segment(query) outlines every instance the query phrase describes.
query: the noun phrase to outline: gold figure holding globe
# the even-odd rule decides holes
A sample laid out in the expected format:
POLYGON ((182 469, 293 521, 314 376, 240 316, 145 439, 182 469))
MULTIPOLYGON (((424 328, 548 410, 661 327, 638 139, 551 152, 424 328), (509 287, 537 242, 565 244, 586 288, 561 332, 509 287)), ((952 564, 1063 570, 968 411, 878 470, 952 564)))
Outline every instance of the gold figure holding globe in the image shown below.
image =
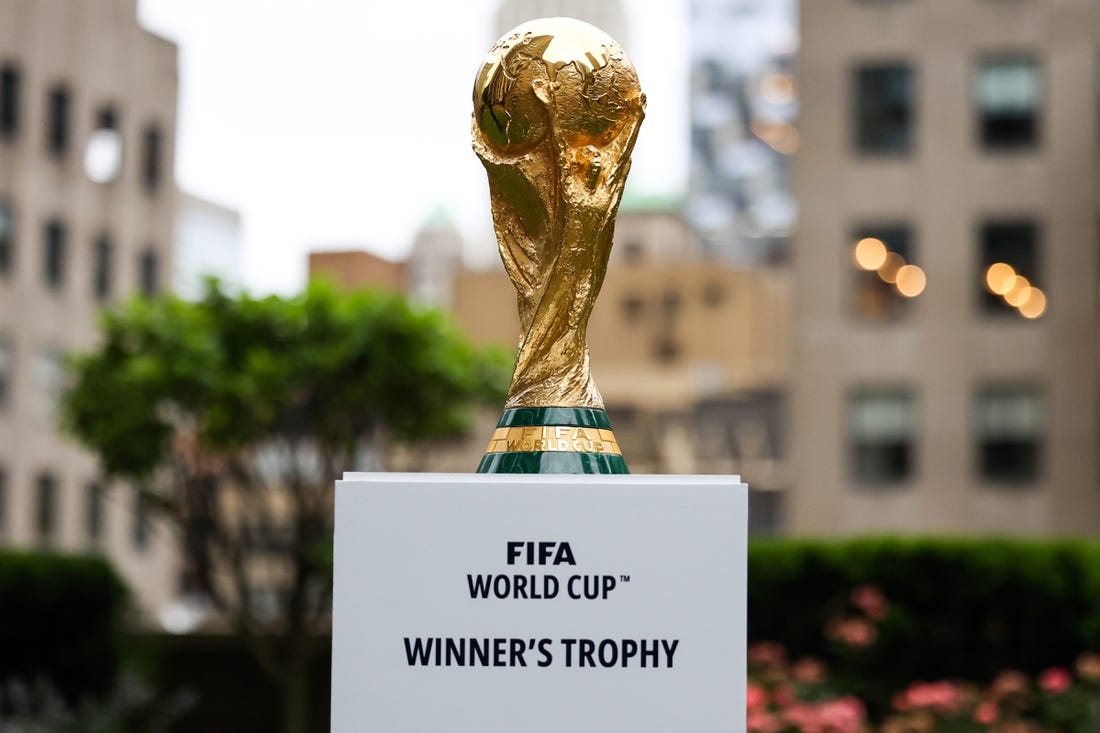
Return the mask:
POLYGON ((522 335, 506 408, 556 407, 603 408, 603 400, 590 375, 587 324, 606 272, 616 214, 630 166, 630 157, 644 113, 645 101, 634 67, 618 44, 600 29, 570 18, 547 18, 522 24, 493 45, 474 85, 473 146, 488 172, 495 230, 506 271, 517 291, 522 335))

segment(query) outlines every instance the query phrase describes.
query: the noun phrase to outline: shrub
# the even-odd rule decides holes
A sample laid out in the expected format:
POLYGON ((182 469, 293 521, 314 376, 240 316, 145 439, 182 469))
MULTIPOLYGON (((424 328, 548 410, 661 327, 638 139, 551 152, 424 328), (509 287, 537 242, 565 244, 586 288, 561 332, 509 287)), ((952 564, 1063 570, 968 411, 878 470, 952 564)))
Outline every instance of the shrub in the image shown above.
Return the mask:
POLYGON ((840 541, 761 541, 752 543, 749 556, 749 639, 779 641, 797 655, 812 655, 826 659, 842 681, 844 690, 861 696, 882 712, 891 693, 921 679, 991 680, 1002 669, 1020 669, 1031 674, 1071 662, 1080 652, 1100 650, 1100 542, 960 539, 867 539, 840 541), (869 584, 889 599, 890 613, 869 627, 852 589, 869 584))
POLYGON ((113 687, 120 663, 119 635, 128 600, 128 590, 106 561, 100 558, 8 551, 0 551, 0 681, 18 680, 48 684, 68 700, 105 694, 113 687))

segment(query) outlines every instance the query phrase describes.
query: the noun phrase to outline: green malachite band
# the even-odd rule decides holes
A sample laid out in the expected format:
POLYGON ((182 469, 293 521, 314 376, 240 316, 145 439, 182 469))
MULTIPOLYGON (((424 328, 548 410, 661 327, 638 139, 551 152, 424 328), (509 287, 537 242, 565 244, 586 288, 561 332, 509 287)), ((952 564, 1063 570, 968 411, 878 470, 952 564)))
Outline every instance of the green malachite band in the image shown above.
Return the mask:
POLYGON ((628 474, 629 470, 622 456, 609 454, 566 452, 512 452, 484 454, 476 473, 545 474, 628 474))
MULTIPOLYGON (((622 456, 618 454, 613 435, 607 435, 603 438, 615 447, 615 452, 586 452, 576 448, 538 451, 509 450, 491 450, 484 455, 477 469, 478 473, 549 474, 628 474, 629 470, 622 456)), ((611 432, 611 424, 606 412, 602 409, 566 407, 507 408, 498 423, 498 428, 551 427, 597 428, 611 432)), ((503 445, 504 441, 491 440, 490 449, 503 445)))
POLYGON ((611 425, 605 410, 592 408, 539 407, 535 408, 513 408, 504 410, 497 427, 531 426, 566 426, 611 429, 611 425))

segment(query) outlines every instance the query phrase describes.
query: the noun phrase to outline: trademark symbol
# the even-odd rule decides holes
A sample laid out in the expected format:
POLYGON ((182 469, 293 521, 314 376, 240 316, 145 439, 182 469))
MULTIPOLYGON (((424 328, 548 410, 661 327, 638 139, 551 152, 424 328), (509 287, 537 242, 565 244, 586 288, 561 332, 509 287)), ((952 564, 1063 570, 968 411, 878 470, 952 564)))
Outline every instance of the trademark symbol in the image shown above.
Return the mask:
POLYGON ((630 575, 620 575, 620 582, 625 583, 630 582, 630 575))

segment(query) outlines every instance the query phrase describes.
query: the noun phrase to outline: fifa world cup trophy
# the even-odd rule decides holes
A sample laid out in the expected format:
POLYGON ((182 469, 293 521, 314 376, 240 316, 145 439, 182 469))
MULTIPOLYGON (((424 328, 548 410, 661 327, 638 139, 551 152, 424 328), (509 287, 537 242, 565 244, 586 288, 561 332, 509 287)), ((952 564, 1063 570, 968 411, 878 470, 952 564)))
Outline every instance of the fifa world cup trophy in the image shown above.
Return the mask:
POLYGON ((630 158, 644 114, 645 100, 634 68, 618 44, 602 30, 570 18, 546 18, 522 24, 494 44, 474 83, 472 143, 488 174, 495 232, 504 266, 517 292, 522 335, 505 410, 477 471, 484 473, 628 473, 590 369, 586 327, 605 275, 612 242, 615 217, 630 167, 630 158))

